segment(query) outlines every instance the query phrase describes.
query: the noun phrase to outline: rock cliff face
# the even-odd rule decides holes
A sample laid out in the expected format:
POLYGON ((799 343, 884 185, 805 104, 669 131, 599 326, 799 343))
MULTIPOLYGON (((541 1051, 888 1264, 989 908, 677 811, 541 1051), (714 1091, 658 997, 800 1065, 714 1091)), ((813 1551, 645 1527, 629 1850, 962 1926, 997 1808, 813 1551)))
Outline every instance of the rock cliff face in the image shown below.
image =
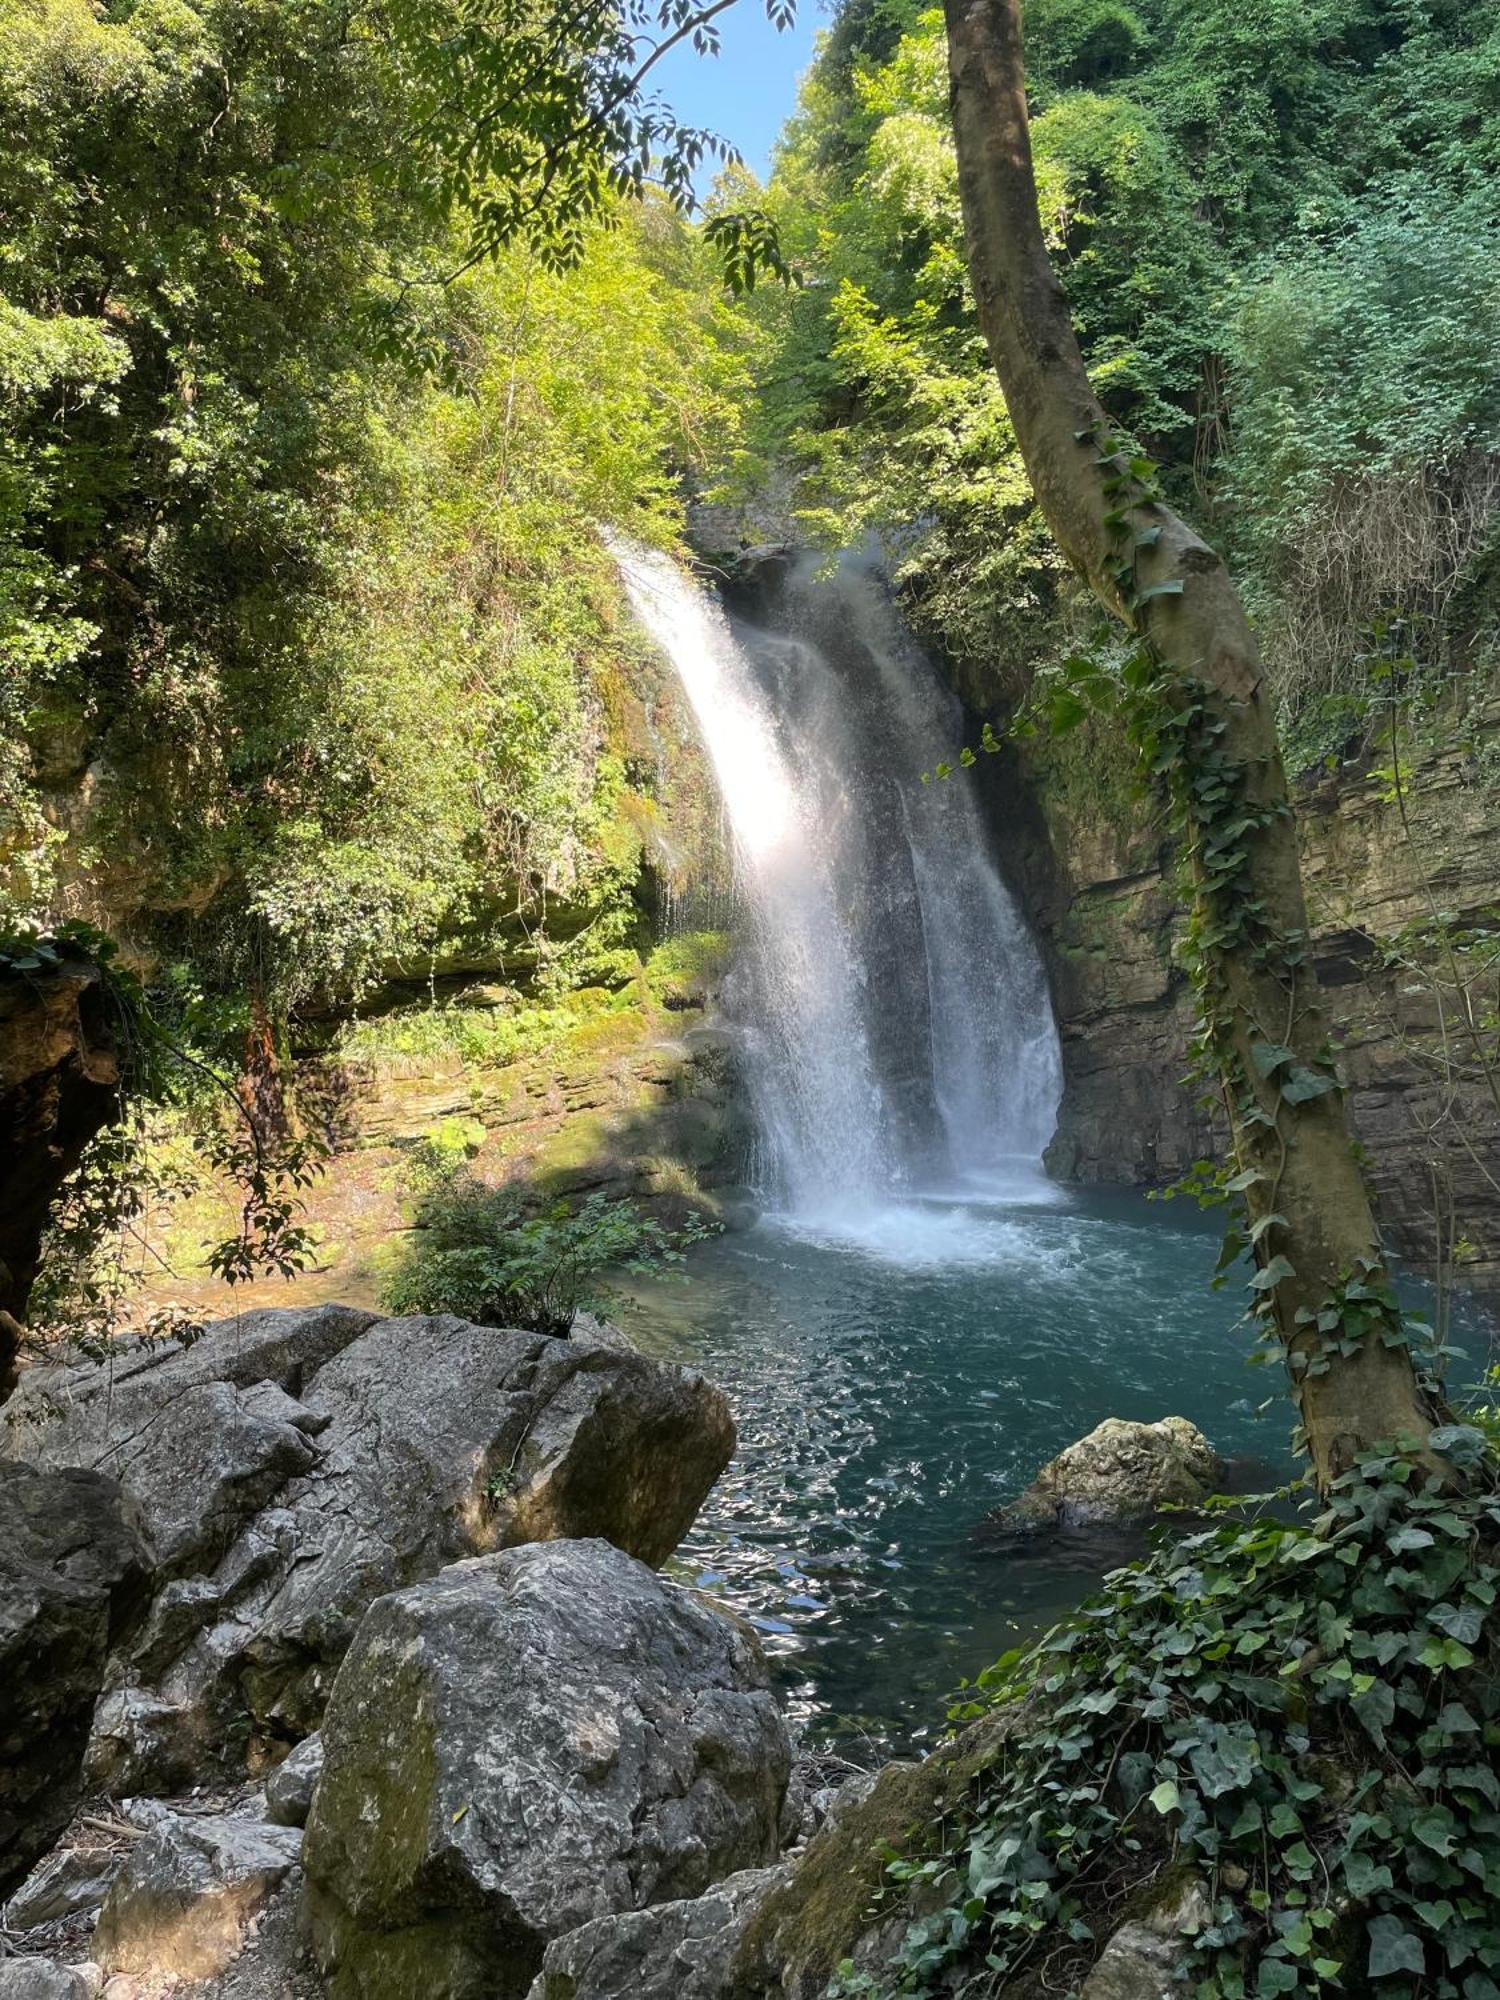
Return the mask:
MULTIPOLYGON (((1368 1149, 1381 1215, 1395 1247, 1419 1269, 1430 1267, 1438 1244, 1459 1245, 1458 1268, 1477 1291, 1500 1294, 1500 1098, 1478 1050, 1495 1003, 1493 970, 1485 987, 1482 946, 1449 954, 1434 932, 1494 930, 1500 897, 1500 782, 1471 745, 1491 742, 1500 726, 1500 698, 1492 698, 1463 732, 1434 730, 1435 742, 1405 745, 1398 797, 1385 751, 1297 789, 1313 944, 1360 1138, 1368 1149)), ((1009 869, 1046 952, 1064 1049, 1066 1092, 1048 1164, 1061 1178, 1083 1182, 1164 1185, 1213 1148, 1213 1123, 1188 1075, 1194 1001, 1177 953, 1185 909, 1170 844, 1144 805, 1123 806, 1106 820, 1028 755, 985 773, 1009 869)))

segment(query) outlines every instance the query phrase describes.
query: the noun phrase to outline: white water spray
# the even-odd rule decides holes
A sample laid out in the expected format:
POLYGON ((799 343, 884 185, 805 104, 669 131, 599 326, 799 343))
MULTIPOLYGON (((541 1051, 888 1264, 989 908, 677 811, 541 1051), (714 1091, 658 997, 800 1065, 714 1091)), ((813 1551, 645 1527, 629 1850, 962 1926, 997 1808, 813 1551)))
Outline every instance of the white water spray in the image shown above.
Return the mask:
POLYGON ((972 781, 922 787, 918 775, 962 740, 958 707, 907 635, 874 573, 849 560, 827 581, 803 563, 788 575, 773 629, 732 627, 716 601, 666 557, 619 542, 612 544, 635 612, 675 668, 696 717, 732 826, 736 871, 752 927, 734 1006, 746 1034, 750 1087, 765 1149, 767 1190, 797 1220, 864 1229, 897 1198, 928 1194, 1035 1198, 1045 1190, 1037 1169, 1060 1098, 1060 1055, 1039 955, 990 857, 972 781))

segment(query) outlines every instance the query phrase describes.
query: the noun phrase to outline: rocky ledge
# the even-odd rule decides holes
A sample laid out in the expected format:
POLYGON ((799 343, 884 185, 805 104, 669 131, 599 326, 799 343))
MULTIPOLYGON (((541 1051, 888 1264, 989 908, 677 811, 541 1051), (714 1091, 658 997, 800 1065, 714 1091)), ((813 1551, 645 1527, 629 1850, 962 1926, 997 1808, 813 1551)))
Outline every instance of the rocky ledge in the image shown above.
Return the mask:
MULTIPOLYGON (((472 1325, 448 1316, 384 1319, 346 1307, 255 1312, 213 1327, 192 1347, 133 1347, 102 1368, 89 1363, 33 1370, 6 1410, 0 1453, 62 1483, 107 1473, 151 1546, 152 1582, 145 1613, 110 1645, 96 1641, 103 1686, 87 1754, 86 1781, 103 1792, 164 1794, 219 1774, 263 1770, 317 1726, 337 1667, 370 1603, 459 1559, 541 1539, 601 1535, 651 1565, 673 1551, 734 1448, 734 1424, 723 1396, 699 1375, 646 1360, 613 1331, 585 1319, 567 1341, 472 1325)), ((0 1575, 6 1599, 25 1597, 0 1575)))

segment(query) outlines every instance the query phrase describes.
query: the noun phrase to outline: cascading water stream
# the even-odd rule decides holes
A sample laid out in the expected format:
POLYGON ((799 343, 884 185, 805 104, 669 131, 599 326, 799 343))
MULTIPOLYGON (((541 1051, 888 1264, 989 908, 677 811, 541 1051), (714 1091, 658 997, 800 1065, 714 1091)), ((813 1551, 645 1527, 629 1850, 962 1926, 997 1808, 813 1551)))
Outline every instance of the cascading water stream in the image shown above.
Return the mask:
POLYGON ((745 1032, 749 1081, 766 1155, 767 1192, 795 1220, 862 1226, 896 1200, 931 1194, 1035 1200, 1046 1192, 1038 1168, 1060 1097, 1060 1054, 1039 954, 990 856, 973 783, 922 786, 919 775, 962 740, 959 707, 904 629, 874 569, 848 557, 828 579, 806 558, 786 572, 771 621, 733 625, 715 600, 665 556, 616 542, 614 550, 636 614, 673 664, 693 709, 723 797, 751 932, 730 1002, 745 1032))

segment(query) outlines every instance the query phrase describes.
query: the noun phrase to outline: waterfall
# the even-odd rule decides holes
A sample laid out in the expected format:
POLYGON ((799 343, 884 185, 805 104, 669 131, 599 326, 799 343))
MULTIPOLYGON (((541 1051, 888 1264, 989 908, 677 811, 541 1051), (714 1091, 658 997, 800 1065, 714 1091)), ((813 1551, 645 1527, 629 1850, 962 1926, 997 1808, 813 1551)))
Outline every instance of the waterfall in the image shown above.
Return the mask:
POLYGON ((612 543, 635 614, 674 666, 698 723, 728 814, 749 936, 726 1001, 743 1031, 768 1193, 796 1218, 827 1221, 870 1214, 903 1197, 955 1193, 1023 1196, 1042 1186, 1037 1170, 1060 1098, 1060 1054, 1040 956, 993 861, 972 778, 922 786, 919 776, 964 739, 959 706, 908 633, 873 567, 847 556, 829 578, 807 557, 790 567, 772 619, 757 627, 729 619, 717 601, 664 555, 612 543))

